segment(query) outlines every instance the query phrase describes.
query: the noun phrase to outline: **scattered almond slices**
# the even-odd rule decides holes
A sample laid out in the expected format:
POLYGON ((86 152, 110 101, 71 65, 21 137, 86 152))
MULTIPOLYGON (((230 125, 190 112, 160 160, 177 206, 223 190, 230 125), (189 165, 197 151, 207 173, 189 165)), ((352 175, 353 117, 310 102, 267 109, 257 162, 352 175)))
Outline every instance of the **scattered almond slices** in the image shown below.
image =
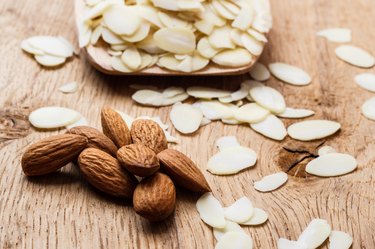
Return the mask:
POLYGON ((60 92, 68 94, 71 93, 75 93, 78 89, 78 83, 74 81, 67 83, 59 87, 59 91, 62 91, 60 92))
POLYGON ((32 125, 37 128, 44 129, 53 129, 62 127, 67 126, 76 122, 81 118, 81 114, 74 110, 68 108, 55 106, 51 106, 47 107, 43 107, 35 110, 31 112, 29 116, 29 120, 32 125))
POLYGON ((311 83, 311 79, 310 75, 300 68, 288 64, 282 63, 270 63, 269 66, 270 71, 275 77, 284 82, 288 83, 292 85, 301 86, 307 85, 311 83))
POLYGON ((241 222, 240 225, 249 225, 253 226, 260 225, 264 223, 268 220, 268 215, 263 209, 257 208, 255 207, 253 210, 253 214, 250 218, 250 219, 244 222, 241 222))
POLYGON ((329 243, 330 241, 329 249, 348 249, 351 247, 353 240, 353 238, 348 234, 344 232, 340 231, 331 231, 331 233, 329 237, 329 243))
POLYGON ((338 47, 337 47, 335 51, 336 54, 338 58, 352 65, 363 68, 370 68, 374 66, 375 64, 375 57, 368 52, 364 50, 361 48, 350 45, 342 45, 338 47))
POLYGON ((278 117, 284 118, 288 118, 292 119, 297 118, 303 118, 311 116, 315 114, 315 112, 311 110, 307 109, 298 109, 287 107, 286 107, 285 111, 282 113, 277 114, 278 117))
POLYGON ((184 134, 189 134, 194 132, 198 130, 201 124, 203 118, 203 114, 201 110, 200 109, 189 104, 185 104, 177 103, 175 104, 174 104, 170 113, 170 119, 174 127, 180 132, 184 134))
POLYGON ((242 197, 232 204, 231 206, 224 208, 225 218, 233 222, 240 223, 246 222, 247 221, 253 216, 254 210, 253 206, 250 200, 246 197, 242 197))
POLYGON ((362 112, 363 115, 369 119, 374 120, 375 120, 375 97, 373 97, 369 99, 363 104, 361 108, 362 112))
POLYGON ((288 179, 288 175, 284 172, 280 172, 273 174, 263 177, 261 180, 254 182, 254 188, 259 191, 262 192, 269 192, 277 189, 283 185, 288 179))
POLYGON ((354 79, 357 84, 364 89, 373 92, 375 92, 375 73, 364 73, 356 75, 354 79))
POLYGON ((145 89, 141 90, 138 90, 132 95, 132 99, 138 103, 143 105, 156 106, 161 106, 172 105, 178 102, 184 101, 184 100, 188 98, 188 95, 184 92, 180 94, 175 95, 171 97, 165 97, 165 94, 155 90, 145 89))
POLYGON ((218 101, 199 101, 193 104, 193 105, 201 110, 204 116, 205 117, 211 120, 217 120, 231 118, 234 116, 233 109, 231 108, 238 108, 230 104, 224 104, 218 101))
POLYGON ((286 107, 284 98, 276 89, 266 86, 263 84, 259 82, 255 81, 250 81, 249 84, 250 84, 250 88, 249 93, 251 97, 256 103, 272 112, 277 113, 283 113, 286 107))
POLYGON ((309 162, 306 166, 306 172, 313 175, 324 177, 328 177, 344 175, 353 171, 357 168, 357 162, 355 158, 350 155, 346 154, 339 153, 333 152, 329 152, 318 157, 309 162))
POLYGON ((336 153, 336 151, 333 147, 329 146, 322 146, 320 149, 319 147, 318 154, 320 156, 330 153, 336 153))
POLYGON ((199 213, 200 217, 204 222, 212 227, 217 228, 225 228, 226 224, 223 207, 222 206, 218 200, 211 194, 213 193, 205 193, 205 194, 201 196, 198 200, 196 204, 197 209, 199 213))
POLYGON ((270 73, 266 66, 259 62, 258 62, 254 64, 254 65, 250 71, 250 75, 254 80, 259 81, 265 81, 269 79, 270 77, 270 73))
POLYGON ((304 141, 309 141, 324 138, 334 134, 341 128, 340 124, 336 122, 327 120, 308 120, 299 122, 293 124, 288 127, 287 131, 290 137, 297 140, 304 141))
POLYGON ((327 221, 322 219, 313 219, 301 234, 298 239, 298 243, 307 248, 318 248, 329 236, 331 232, 331 228, 327 221))
POLYGON ((236 137, 234 136, 225 136, 218 139, 217 138, 216 145, 219 149, 221 151, 228 149, 228 148, 237 147, 241 146, 238 141, 236 137))
POLYGON ((227 249, 231 248, 242 249, 252 249, 253 247, 253 243, 252 238, 248 235, 242 232, 228 232, 223 235, 218 242, 215 247, 215 249, 227 249))
POLYGON ((282 121, 274 115, 271 114, 266 117, 266 119, 258 123, 250 124, 250 127, 257 132, 269 138, 280 141, 284 139, 287 134, 287 131, 282 121))
POLYGON ((226 233, 231 232, 241 232, 245 233, 245 232, 241 227, 240 225, 234 222, 227 220, 226 219, 226 224, 224 228, 215 228, 213 229, 214 237, 219 241, 226 233))
POLYGON ((344 43, 351 42, 352 38, 352 32, 350 29, 342 28, 331 28, 329 29, 325 29, 318 32, 317 31, 317 36, 320 36, 325 38, 329 41, 339 43, 344 43))

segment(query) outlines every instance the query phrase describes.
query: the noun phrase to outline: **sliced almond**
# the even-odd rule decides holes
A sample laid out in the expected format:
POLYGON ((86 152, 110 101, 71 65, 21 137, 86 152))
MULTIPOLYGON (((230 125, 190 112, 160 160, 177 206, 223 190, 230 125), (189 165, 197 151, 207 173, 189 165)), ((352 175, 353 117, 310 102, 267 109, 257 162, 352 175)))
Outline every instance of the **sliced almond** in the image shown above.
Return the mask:
POLYGON ((363 74, 358 74, 354 79, 357 84, 364 89, 369 90, 367 91, 375 92, 375 73, 361 73, 363 74))
POLYGON ((284 97, 276 89, 266 86, 263 84, 259 82, 255 81, 250 81, 250 90, 249 92, 251 97, 255 102, 274 113, 283 113, 286 107, 284 97))
POLYGON ((176 11, 178 10, 178 5, 177 1, 169 0, 151 0, 151 1, 155 7, 156 7, 167 10, 176 11))
POLYGON ((242 249, 252 249, 253 247, 253 243, 252 238, 248 235, 242 232, 228 232, 223 235, 218 242, 215 247, 215 249, 227 249, 231 248, 242 249))
POLYGON ((202 112, 200 109, 193 106, 189 104, 174 104, 170 113, 170 118, 173 125, 178 131, 184 134, 189 134, 194 132, 198 130, 200 126, 203 116, 202 112))
POLYGON ((350 45, 342 45, 338 47, 337 47, 335 51, 336 54, 338 58, 352 65, 364 68, 370 68, 374 66, 375 64, 375 57, 368 52, 364 50, 361 48, 350 45))
POLYGON ((102 25, 98 25, 95 29, 94 28, 91 34, 90 43, 94 45, 97 43, 100 38, 102 34, 103 27, 102 25))
POLYGON ((208 40, 212 47, 216 49, 223 49, 228 48, 233 49, 235 48, 235 44, 232 41, 230 37, 231 28, 228 26, 224 26, 222 27, 216 27, 208 37, 208 40))
POLYGON ((110 1, 101 1, 88 11, 85 15, 83 21, 88 21, 88 20, 96 18, 102 15, 109 7, 113 6, 114 2, 110 1))
POLYGON ((225 218, 229 220, 237 223, 241 223, 246 221, 250 219, 253 215, 254 209, 252 204, 250 200, 246 197, 242 197, 232 204, 231 206, 224 208, 225 218))
POLYGON ((122 35, 121 38, 126 41, 130 43, 140 42, 141 41, 145 39, 148 35, 150 31, 150 24, 147 22, 142 22, 139 27, 135 32, 134 34, 130 35, 122 35))
POLYGON ((33 47, 34 46, 31 46, 28 40, 28 39, 24 40, 23 40, 21 44, 21 47, 25 52, 36 55, 44 55, 45 53, 44 51, 33 47))
POLYGON ((204 222, 212 227, 217 228, 223 228, 226 226, 226 222, 224 214, 224 210, 222 206, 218 200, 211 194, 213 193, 205 193, 205 194, 201 196, 198 200, 196 204, 197 209, 199 213, 200 217, 204 222))
POLYGON ((261 63, 257 62, 258 63, 255 63, 250 72, 251 77, 255 80, 260 81, 265 81, 269 79, 270 77, 270 73, 267 68, 266 66, 261 63))
POLYGON ((60 87, 59 86, 59 91, 63 92, 64 93, 73 93, 77 91, 78 90, 78 86, 77 82, 73 81, 74 82, 70 82, 65 84, 60 87))
POLYGON ((353 238, 347 233, 340 231, 331 231, 329 238, 330 246, 329 244, 329 249, 348 249, 351 247, 353 240, 353 238))
POLYGON ((239 223, 242 225, 253 225, 251 226, 259 225, 265 223, 268 219, 268 214, 262 209, 258 208, 254 208, 253 215, 247 221, 239 223))
POLYGON ((280 172, 273 174, 263 177, 261 180, 254 182, 254 188, 259 191, 262 192, 269 192, 277 189, 283 185, 288 179, 288 175, 284 172, 280 172))
POLYGON ((213 230, 214 236, 218 242, 226 233, 231 232, 241 232, 245 233, 245 232, 241 227, 241 226, 234 222, 227 220, 226 219, 226 224, 224 228, 214 228, 213 230))
POLYGON ((27 40, 29 45, 38 50, 40 50, 44 52, 49 55, 59 57, 69 57, 73 55, 73 51, 71 47, 67 46, 66 43, 57 37, 49 36, 33 36, 35 37, 31 37, 27 40))
POLYGON ((303 246, 307 247, 308 248, 317 248, 327 239, 331 232, 331 228, 327 221, 322 219, 313 219, 299 237, 297 241, 303 246))
POLYGON ((114 33, 108 29, 107 28, 103 28, 102 31, 101 36, 104 41, 109 44, 114 45, 119 45, 124 43, 125 41, 119 36, 114 33))
POLYGON ((131 69, 124 64, 120 57, 116 56, 112 56, 111 59, 111 67, 115 70, 121 72, 129 73, 130 72, 135 71, 131 69))
POLYGON ((334 134, 341 128, 340 124, 336 122, 327 120, 305 120, 307 121, 298 122, 293 124, 289 126, 287 130, 290 137, 297 140, 304 141, 309 141, 324 138, 334 134))
POLYGON ((161 106, 163 102, 163 98, 164 100, 162 93, 161 93, 157 91, 146 89, 142 90, 140 90, 136 92, 132 95, 132 99, 138 103, 141 104, 146 105, 157 106, 161 106))
POLYGON ((325 29, 318 32, 317 31, 317 35, 325 38, 329 41, 333 42, 342 43, 350 42, 352 38, 352 33, 350 29, 340 28, 332 28, 328 29, 325 29))
POLYGON ((234 136, 226 136, 219 138, 216 142, 216 146, 218 147, 220 151, 223 151, 229 148, 241 146, 238 141, 236 137, 234 136))
POLYGON ((252 54, 256 56, 258 56, 262 53, 264 46, 262 43, 263 42, 260 42, 247 33, 243 33, 241 36, 241 40, 244 47, 245 48, 252 54))
POLYGON ((163 56, 158 60, 157 64, 159 67, 163 67, 173 71, 177 71, 179 69, 177 68, 180 63, 180 61, 176 59, 173 55, 169 54, 164 56, 163 56))
POLYGON ((161 106, 165 106, 172 105, 176 103, 181 102, 187 99, 190 96, 186 93, 183 93, 179 94, 175 96, 168 98, 164 98, 162 102, 161 106))
POLYGON ((310 249, 310 247, 305 246, 301 244, 296 241, 292 241, 284 238, 280 238, 277 242, 277 248, 280 249, 310 249))
POLYGON ((141 56, 139 52, 135 46, 129 46, 122 54, 121 59, 122 61, 125 65, 133 70, 137 70, 141 65, 142 59, 141 61, 141 56))
POLYGON ((251 54, 246 50, 242 48, 236 48, 238 49, 226 50, 222 51, 215 55, 212 59, 213 62, 219 65, 231 67, 239 67, 247 65, 251 62, 253 58, 251 54))
POLYGON ((231 20, 235 19, 235 14, 231 12, 227 9, 218 1, 213 1, 212 0, 211 5, 216 12, 222 17, 226 19, 231 20))
POLYGON ((205 117, 211 120, 217 120, 221 119, 230 118, 234 115, 232 110, 229 104, 224 104, 218 101, 199 101, 194 104, 194 105, 200 109, 205 117))
POLYGON ((29 116, 29 120, 32 125, 37 128, 46 129, 50 129, 62 127, 69 125, 79 120, 82 116, 76 111, 68 108, 53 106, 48 107, 43 107, 35 110, 31 112, 29 116))
POLYGON ((374 120, 375 120, 375 97, 373 97, 369 99, 362 105, 361 109, 363 115, 369 119, 374 120))
POLYGON ((194 27, 201 32, 207 35, 210 35, 212 32, 215 26, 214 25, 212 22, 204 19, 197 21, 194 23, 194 27))
POLYGON ((245 2, 241 7, 241 9, 232 23, 232 27, 237 28, 241 30, 245 30, 250 27, 251 24, 253 20, 254 15, 252 7, 247 3, 245 2))
POLYGON ((298 109, 287 107, 286 107, 285 111, 282 113, 277 114, 278 117, 287 118, 292 118, 290 119, 297 118, 303 118, 311 116, 315 114, 315 112, 311 110, 305 109, 298 109))
POLYGON ((270 63, 269 66, 270 71, 274 76, 280 80, 293 85, 300 86, 308 85, 311 81, 312 80, 309 74, 308 74, 303 70, 302 69, 288 64, 282 63, 270 63))
POLYGON ((238 101, 244 99, 249 94, 250 86, 248 81, 241 82, 240 89, 230 94, 231 101, 229 102, 238 101))
POLYGON ((139 27, 142 19, 137 14, 136 8, 119 4, 118 4, 109 8, 103 15, 103 20, 106 25, 111 31, 119 35, 130 35, 134 34, 139 27))
POLYGON ((276 117, 277 116, 271 114, 266 117, 266 119, 258 123, 250 124, 250 127, 257 132, 269 138, 276 140, 283 140, 287 134, 287 131, 282 121, 276 117))
POLYGON ((208 65, 209 61, 208 59, 200 55, 199 53, 195 51, 193 54, 192 59, 192 71, 198 71, 202 69, 208 65))
POLYGON ((44 54, 46 55, 34 55, 35 60, 40 64, 47 67, 53 67, 58 66, 64 63, 65 63, 66 59, 65 57, 60 57, 44 54))
POLYGON ((143 18, 148 21, 156 27, 160 28, 164 27, 164 26, 160 19, 158 15, 158 9, 157 9, 152 6, 143 4, 144 5, 137 5, 138 9, 137 13, 143 18))
POLYGON ((251 28, 246 31, 253 37, 259 41, 266 43, 268 42, 268 40, 266 36, 262 33, 254 29, 251 28))
POLYGON ((186 28, 163 28, 155 32, 153 37, 157 45, 164 50, 167 51, 178 54, 185 54, 193 52, 195 48, 195 35, 190 29, 186 28))
POLYGON ((240 107, 235 113, 234 117, 238 120, 243 122, 252 123, 258 123, 264 120, 271 113, 266 109, 265 109, 257 104, 255 103, 249 103, 240 107))
POLYGON ((192 97, 205 99, 218 98, 228 96, 231 94, 229 91, 214 88, 195 86, 191 87, 188 87, 186 91, 187 91, 188 95, 192 96, 192 97))
POLYGON ((319 176, 326 177, 336 176, 343 175, 349 173, 353 171, 357 168, 357 162, 355 158, 350 155, 346 154, 338 153, 327 153, 316 158, 311 161, 307 164, 305 169, 307 173, 319 176))
POLYGON ((319 147, 318 154, 320 156, 330 153, 336 153, 336 151, 333 147, 329 146, 322 146, 320 149, 319 147))

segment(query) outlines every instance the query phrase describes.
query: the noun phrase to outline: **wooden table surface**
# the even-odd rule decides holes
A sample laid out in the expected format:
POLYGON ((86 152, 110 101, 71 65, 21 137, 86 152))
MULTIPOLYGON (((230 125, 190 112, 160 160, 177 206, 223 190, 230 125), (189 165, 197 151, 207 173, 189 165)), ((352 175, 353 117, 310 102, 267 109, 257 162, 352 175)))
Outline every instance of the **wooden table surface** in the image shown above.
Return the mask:
MULTIPOLYGON (((73 15, 73 1, 20 0, 16 1, 0 1, 0 59, 0 244, 1 248, 213 248, 215 241, 212 230, 200 220, 195 205, 198 195, 178 189, 176 211, 173 217, 160 224, 151 224, 137 216, 129 203, 112 199, 92 189, 81 177, 74 166, 68 165, 59 173, 44 177, 27 179, 22 172, 19 159, 27 146, 39 139, 63 131, 37 131, 29 126, 26 116, 34 108, 50 105, 66 106, 80 111, 93 126, 100 127, 99 111, 102 106, 107 105, 135 116, 144 115, 157 115, 169 123, 168 115, 170 107, 157 108, 141 107, 131 102, 129 84, 153 84, 163 87, 171 85, 206 85, 235 90, 245 76, 205 78, 116 77, 103 75, 93 70, 83 56, 76 57, 57 70, 44 69, 20 49, 20 42, 27 37, 40 34, 61 35, 77 43, 73 15), (59 86, 73 80, 80 84, 78 92, 66 96, 57 90, 59 86)), ((284 143, 272 141, 256 133, 246 126, 232 126, 214 122, 202 128, 192 136, 181 136, 174 129, 171 133, 179 138, 180 143, 174 146, 187 154, 199 164, 212 188, 215 195, 226 205, 245 195, 253 201, 254 205, 268 211, 269 221, 261 226, 244 228, 252 236, 256 248, 276 248, 276 241, 280 236, 295 240, 311 219, 319 217, 328 220, 334 229, 349 232, 354 238, 353 248, 375 249, 375 169, 375 123, 364 118, 360 113, 362 102, 374 95, 361 89, 354 83, 353 78, 358 73, 370 71, 353 67, 337 59, 333 52, 336 45, 315 36, 316 31, 330 27, 345 27, 353 30, 353 43, 375 54, 375 33, 374 28, 375 4, 374 0, 343 0, 337 1, 315 0, 272 0, 274 27, 270 35, 270 41, 262 58, 263 62, 283 61, 303 68, 313 76, 313 83, 305 87, 298 87, 287 85, 273 78, 266 83, 284 93, 288 106, 310 108, 316 111, 314 118, 323 118, 339 121, 342 125, 341 132, 326 142, 340 151, 352 154, 358 159, 359 167, 355 172, 341 177, 329 178, 304 178, 291 176, 287 184, 278 190, 270 193, 260 193, 254 190, 253 182, 263 176, 281 170, 278 161, 280 149, 284 143), (255 150, 260 156, 255 168, 232 176, 213 176, 205 170, 207 159, 216 152, 214 141, 222 135, 236 135, 242 144, 255 150)), ((296 121, 284 120, 286 126, 296 121)))

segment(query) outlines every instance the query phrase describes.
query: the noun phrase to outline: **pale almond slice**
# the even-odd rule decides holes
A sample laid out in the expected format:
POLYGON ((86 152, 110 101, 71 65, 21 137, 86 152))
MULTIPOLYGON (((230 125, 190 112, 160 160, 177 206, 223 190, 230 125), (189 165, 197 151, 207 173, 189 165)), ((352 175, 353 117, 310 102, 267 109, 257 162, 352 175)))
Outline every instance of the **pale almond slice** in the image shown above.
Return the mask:
MULTIPOLYGON (((270 30, 272 26, 272 16, 269 10, 264 12, 259 12, 256 14, 254 19, 252 23, 252 28, 262 33, 268 33, 270 30)), ((265 2, 269 2, 267 1, 262 1, 265 2)))
POLYGON ((243 33, 243 31, 236 29, 232 29, 230 32, 230 37, 234 44, 235 43, 237 46, 241 47, 245 46, 244 45, 242 41, 241 37, 243 33))
POLYGON ((22 50, 23 50, 28 53, 36 55, 43 55, 45 54, 44 51, 38 49, 33 47, 33 45, 32 47, 28 41, 28 39, 21 41, 21 46, 22 50))
POLYGON ((256 39, 261 42, 267 43, 268 41, 267 37, 262 33, 254 29, 251 28, 246 31, 250 34, 250 35, 256 39))
POLYGON ((71 124, 64 126, 68 129, 69 129, 79 126, 88 126, 88 120, 82 116, 81 115, 80 119, 79 119, 75 122, 71 124))
POLYGON ((307 109, 298 109, 287 107, 286 107, 285 111, 282 113, 277 114, 278 117, 294 119, 295 118, 303 118, 311 116, 315 114, 315 112, 311 110, 307 109))
POLYGON ((133 70, 137 70, 141 65, 142 62, 140 53, 139 52, 135 46, 130 46, 122 53, 121 58, 122 62, 128 67, 133 70))
POLYGON ((316 158, 309 162, 306 166, 306 172, 313 175, 325 177, 340 176, 349 173, 353 171, 357 168, 357 163, 356 159, 352 156, 347 154, 337 153, 327 153, 316 158))
POLYGON ((83 21, 87 21, 93 19, 94 19, 100 16, 107 10, 112 6, 113 6, 114 2, 110 1, 101 1, 88 11, 84 16, 83 21))
POLYGON ((128 73, 133 71, 135 71, 131 69, 124 64, 120 57, 116 56, 112 56, 111 61, 111 65, 113 69, 117 71, 122 72, 128 73))
POLYGON ((255 165, 257 159, 257 155, 252 149, 240 146, 235 147, 224 149, 226 150, 221 151, 210 158, 207 165, 207 170, 213 174, 220 175, 228 175, 238 173, 238 172, 255 165))
POLYGON ((174 104, 170 113, 170 119, 174 127, 180 132, 184 134, 188 134, 193 133, 199 129, 203 116, 203 115, 200 109, 193 106, 189 104, 185 104, 178 103, 174 104))
POLYGON ((373 97, 369 99, 362 105, 361 109, 363 115, 369 119, 374 120, 375 120, 375 97, 373 97))
POLYGON ((222 236, 218 242, 215 247, 215 249, 233 249, 231 248, 240 249, 252 249, 253 247, 253 243, 252 238, 248 235, 242 232, 227 232, 222 236))
POLYGON ((34 55, 35 60, 40 64, 47 67, 53 67, 58 66, 64 63, 65 63, 66 59, 65 57, 60 57, 44 54, 46 55, 34 55))
POLYGON ((38 50, 40 50, 49 55, 59 57, 69 57, 73 55, 73 51, 72 48, 67 46, 62 40, 57 37, 49 36, 34 36, 27 39, 29 45, 38 50))
POLYGON ((327 221, 322 219, 313 219, 298 238, 298 243, 308 248, 318 248, 329 236, 331 232, 331 228, 327 221))
POLYGON ((153 25, 158 28, 160 28, 164 27, 164 25, 161 21, 158 14, 163 12, 158 12, 158 9, 154 8, 153 6, 147 5, 137 5, 137 12, 139 16, 148 21, 153 25))
MULTIPOLYGON (((191 72, 193 71, 193 67, 192 66, 193 60, 191 56, 186 56, 185 58, 181 60, 179 64, 177 66, 178 71, 187 72, 191 72)), ((176 59, 178 59, 177 57, 176 59)), ((175 56, 176 58, 176 55, 175 56)))
POLYGON ((198 71, 202 69, 208 65, 209 64, 209 60, 206 58, 200 55, 199 52, 195 51, 193 54, 192 59, 192 70, 194 71, 198 71))
POLYGON ((128 44, 125 44, 125 40, 123 44, 115 44, 111 45, 111 49, 115 51, 121 51, 121 52, 127 49, 129 46, 128 44))
POLYGON ((353 238, 347 233, 340 231, 331 231, 329 238, 329 243, 330 241, 329 248, 330 249, 348 249, 351 247, 353 240, 353 238))
POLYGON ((177 3, 177 5, 180 11, 184 11, 199 12, 203 10, 204 10, 202 5, 199 1, 183 0, 179 0, 177 3))
POLYGON ((270 114, 272 115, 268 115, 266 119, 258 123, 250 124, 250 127, 257 132, 269 138, 276 140, 283 140, 287 134, 287 131, 282 121, 276 117, 277 116, 270 114))
POLYGON ((231 232, 241 232, 245 233, 245 232, 241 227, 241 226, 234 222, 227 220, 226 219, 226 224, 224 228, 214 228, 213 230, 214 236, 218 242, 226 233, 231 232))
POLYGON ((65 84, 60 87, 59 86, 59 91, 63 92, 64 93, 75 93, 78 89, 78 83, 74 81, 72 82, 70 82, 65 84))
POLYGON ((233 100, 231 96, 227 96, 225 97, 221 97, 217 99, 220 101, 220 102, 225 104, 233 102, 233 100))
POLYGON ((234 114, 229 104, 224 104, 218 101, 199 101, 195 103, 194 102, 194 106, 200 108, 202 112, 205 117, 211 120, 216 120, 229 118, 233 117, 234 114))
POLYGON ((153 37, 153 35, 149 35, 141 41, 137 43, 137 47, 140 49, 141 49, 150 54, 161 54, 165 52, 165 51, 158 47, 153 37))
POLYGON ((241 7, 241 9, 232 23, 232 27, 237 28, 241 30, 245 30, 250 27, 254 16, 253 10, 251 6, 245 2, 241 7))
POLYGON ((119 36, 113 33, 113 32, 106 28, 103 28, 102 31, 101 36, 103 40, 107 43, 112 45, 116 45, 123 44, 125 41, 119 36))
POLYGON ((121 56, 123 52, 121 51, 116 51, 109 48, 108 50, 107 48, 107 53, 112 56, 121 57, 121 56))
POLYGON ((254 226, 263 224, 264 223, 268 220, 268 214, 262 209, 258 208, 254 208, 253 214, 250 219, 247 220, 247 221, 239 223, 242 225, 250 225, 254 226))
POLYGON ((109 8, 103 15, 103 21, 108 29, 109 29, 113 32, 118 35, 130 35, 134 34, 136 30, 140 27, 142 19, 140 17, 137 13, 137 9, 135 7, 122 5, 120 3, 109 8))
POLYGON ((132 99, 136 102, 143 105, 160 106, 162 105, 164 99, 162 93, 161 93, 157 91, 146 89, 142 90, 140 90, 136 92, 132 95, 132 99))
POLYGON ((238 125, 243 123, 243 122, 236 120, 238 119, 232 118, 228 118, 226 119, 221 119, 221 122, 225 124, 232 125, 238 125))
POLYGON ((202 19, 204 20, 195 21, 194 23, 194 27, 199 31, 204 34, 209 35, 210 35, 214 28, 215 27, 213 23, 209 20, 202 19))
POLYGON ((238 15, 239 15, 240 10, 241 10, 237 3, 233 3, 232 1, 223 0, 219 0, 219 3, 225 8, 232 13, 237 16, 238 15))
POLYGON ((262 53, 264 46, 262 42, 260 42, 247 33, 243 33, 241 36, 241 40, 244 47, 245 48, 252 54, 256 56, 258 56, 262 53))
POLYGON ((175 15, 160 11, 157 13, 158 17, 164 26, 168 28, 188 28, 190 24, 186 21, 182 19, 175 15))
POLYGON ((258 63, 255 63, 250 72, 250 75, 254 80, 259 81, 265 81, 269 79, 270 77, 270 73, 267 68, 266 66, 261 63, 257 62, 258 63))
POLYGON ((195 35, 190 29, 186 28, 163 28, 155 32, 153 36, 156 43, 161 49, 174 53, 179 54, 187 54, 193 52, 195 48, 195 35))
POLYGON ((352 65, 359 67, 366 68, 370 68, 374 66, 375 64, 375 57, 368 52, 364 50, 361 48, 350 45, 342 45, 338 47, 337 47, 335 51, 336 54, 338 58, 352 65))
POLYGON ((265 108, 275 113, 283 113, 286 107, 284 97, 276 89, 266 86, 263 84, 259 82, 255 81, 250 81, 250 89, 249 93, 253 100, 260 105, 265 108))
POLYGON ((336 122, 327 120, 308 120, 304 121, 298 122, 289 126, 287 130, 290 137, 297 140, 304 141, 309 141, 324 138, 334 134, 341 128, 340 124, 336 122))
POLYGON ((350 29, 342 28, 331 28, 329 29, 325 29, 318 32, 317 31, 317 36, 320 36, 325 38, 329 41, 333 42, 342 43, 350 42, 352 39, 352 33, 350 29))
POLYGON ((163 9, 173 11, 178 11, 178 5, 177 1, 171 0, 151 0, 154 6, 163 9))
POLYGON ((87 0, 85 1, 86 5, 90 6, 94 6, 101 2, 103 0, 87 0))
POLYGON ((211 123, 212 121, 209 119, 205 117, 203 117, 201 122, 200 127, 205 126, 211 123))
POLYGON ((213 62, 219 65, 231 67, 239 67, 247 65, 251 62, 253 58, 251 54, 245 49, 241 48, 237 48, 237 49, 226 50, 222 51, 215 55, 212 59, 213 62))
POLYGON ((319 147, 318 154, 320 156, 330 153, 335 153, 337 152, 333 147, 329 146, 322 146, 320 149, 319 147))
POLYGON ((236 15, 235 14, 231 12, 227 9, 218 1, 213 1, 212 0, 211 5, 216 12, 222 17, 226 19, 231 20, 235 19, 236 15))
POLYGON ((222 27, 216 27, 208 37, 208 40, 212 47, 216 49, 223 49, 228 48, 233 49, 235 48, 235 44, 232 41, 230 37, 231 28, 228 26, 224 26, 222 27))
POLYGON ((237 223, 241 223, 246 221, 250 219, 253 216, 254 210, 253 206, 250 200, 246 197, 242 197, 232 204, 231 206, 224 208, 225 218, 229 220, 237 223))
POLYGON ((285 184, 288 179, 288 175, 284 172, 279 172, 263 177, 261 180, 254 182, 254 188, 259 191, 262 192, 269 192, 277 189, 283 185, 285 184))
POLYGON ((357 84, 364 89, 369 90, 367 91, 375 92, 375 73, 364 73, 356 75, 354 79, 357 84))
POLYGON ((159 59, 157 63, 158 66, 166 68, 173 71, 178 71, 177 67, 180 63, 180 61, 176 59, 173 55, 169 54, 159 58, 159 59))
POLYGON ((139 42, 145 39, 148 35, 150 31, 150 24, 147 22, 142 22, 140 25, 140 26, 136 31, 135 33, 129 36, 125 35, 122 35, 121 38, 126 41, 132 43, 139 42))
POLYGON ((269 66, 270 72, 277 78, 282 81, 293 85, 300 86, 308 85, 311 81, 312 80, 310 75, 300 68, 288 64, 282 63, 270 63, 269 66))
POLYGON ((185 92, 184 88, 180 87, 175 87, 171 86, 173 87, 169 87, 164 90, 163 90, 162 94, 164 98, 171 98, 181 94, 185 93, 185 92))
POLYGON ((92 32, 90 25, 88 23, 81 20, 77 20, 78 32, 78 39, 79 47, 81 48, 85 47, 90 43, 92 32))
POLYGON ((244 99, 249 94, 250 86, 248 81, 241 82, 240 89, 232 93, 231 92, 230 98, 231 96, 231 101, 229 102, 238 101, 244 99))
POLYGON ((188 87, 187 90, 188 95, 192 96, 192 97, 205 99, 218 98, 228 96, 231 94, 229 91, 213 88, 208 87, 192 86, 193 87, 188 87))
POLYGON ((216 142, 216 146, 218 147, 220 151, 222 151, 229 148, 241 146, 238 141, 236 137, 234 136, 226 136, 219 138, 216 142))
POLYGON ((280 249, 310 249, 310 247, 305 246, 301 244, 296 241, 289 240, 284 238, 280 238, 277 242, 277 248, 280 249))
POLYGON ((270 112, 266 109, 255 103, 249 103, 240 107, 234 114, 235 119, 236 119, 243 122, 252 123, 258 123, 266 119, 270 112))
POLYGON ((213 193, 205 193, 205 194, 201 196, 198 200, 196 204, 197 209, 199 213, 200 217, 204 222, 212 227, 217 228, 223 228, 226 226, 226 222, 224 214, 224 210, 222 206, 218 200, 211 194, 213 193))
POLYGON ((227 20, 218 15, 211 5, 209 3, 205 3, 203 4, 204 8, 204 12, 201 13, 201 19, 204 20, 209 20, 213 24, 216 26, 220 27, 225 25, 227 20))
POLYGON ((69 125, 77 121, 81 118, 81 114, 74 110, 67 108, 55 106, 48 107, 43 107, 35 110, 31 112, 29 116, 29 120, 32 125, 37 128, 46 129, 50 129, 62 127, 69 125))
POLYGON ((163 100, 161 104, 161 106, 166 106, 171 105, 176 103, 181 102, 185 100, 189 97, 189 95, 185 93, 180 93, 182 94, 179 94, 169 98, 163 98, 163 100))
POLYGON ((92 32, 91 34, 90 43, 94 45, 97 43, 100 38, 102 34, 103 27, 102 25, 98 25, 92 32))

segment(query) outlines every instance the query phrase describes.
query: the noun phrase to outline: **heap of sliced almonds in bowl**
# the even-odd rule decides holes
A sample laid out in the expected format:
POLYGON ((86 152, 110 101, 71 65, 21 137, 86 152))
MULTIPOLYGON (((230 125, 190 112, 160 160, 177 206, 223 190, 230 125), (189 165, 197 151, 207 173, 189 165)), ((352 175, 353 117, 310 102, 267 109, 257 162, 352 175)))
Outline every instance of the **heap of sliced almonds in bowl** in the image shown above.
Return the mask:
POLYGON ((99 70, 109 73, 133 73, 138 72, 148 74, 186 74, 200 71, 204 74, 220 74, 221 71, 230 74, 248 71, 262 52, 267 40, 266 36, 272 25, 272 18, 268 0, 217 0, 213 1, 191 0, 181 0, 177 1, 165 0, 143 0, 131 1, 109 0, 76 0, 76 13, 80 47, 85 47, 89 58, 99 70))

